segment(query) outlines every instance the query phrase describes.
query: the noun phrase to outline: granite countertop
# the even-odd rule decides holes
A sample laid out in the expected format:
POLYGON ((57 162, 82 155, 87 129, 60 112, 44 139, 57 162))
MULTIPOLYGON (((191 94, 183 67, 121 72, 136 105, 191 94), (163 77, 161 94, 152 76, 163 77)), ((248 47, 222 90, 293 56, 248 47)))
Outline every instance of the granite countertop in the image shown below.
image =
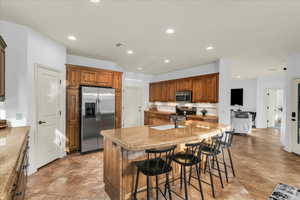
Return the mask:
MULTIPOLYGON (((213 115, 205 115, 207 116, 199 115, 187 115, 188 118, 202 119, 207 120, 205 119, 212 120, 218 120, 218 117, 213 115)), ((157 114, 166 115, 175 114, 175 112, 158 111, 150 110, 145 110, 145 112, 157 114)))
POLYGON ((114 129, 110 130, 101 131, 101 133, 104 137, 109 139, 115 143, 119 145, 125 149, 133 151, 138 151, 147 149, 164 147, 176 144, 180 144, 199 141, 211 137, 224 131, 230 129, 230 125, 224 125, 216 123, 207 122, 199 121, 188 120, 181 123, 181 125, 186 126, 183 128, 174 128, 166 130, 158 130, 150 128, 154 126, 144 126, 129 128, 114 129))
POLYGON ((20 155, 22 151, 22 147, 24 146, 24 142, 29 133, 30 127, 20 127, 16 128, 10 128, 0 129, 0 200, 5 199, 6 195, 7 191, 8 192, 13 180, 12 180, 15 174, 15 168, 18 162, 19 158, 20 155))

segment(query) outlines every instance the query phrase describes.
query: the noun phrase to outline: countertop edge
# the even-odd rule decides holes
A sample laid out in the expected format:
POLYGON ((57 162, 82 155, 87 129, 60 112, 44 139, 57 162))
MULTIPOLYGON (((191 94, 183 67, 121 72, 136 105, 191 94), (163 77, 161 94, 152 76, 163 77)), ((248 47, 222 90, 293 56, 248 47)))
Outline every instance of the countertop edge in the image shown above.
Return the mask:
POLYGON ((7 200, 8 196, 9 198, 9 193, 8 193, 10 189, 11 183, 12 185, 15 177, 15 173, 14 170, 16 167, 20 158, 20 156, 22 152, 23 148, 25 144, 26 138, 28 137, 31 127, 29 126, 24 126, 22 127, 10 127, 7 129, 20 128, 26 128, 26 130, 24 132, 25 135, 21 145, 17 148, 19 148, 18 153, 17 159, 15 160, 14 167, 10 169, 8 173, 9 173, 8 179, 7 179, 6 183, 2 189, 0 189, 0 200, 7 200))
POLYGON ((210 135, 206 137, 202 137, 194 136, 187 139, 180 139, 180 141, 167 142, 162 145, 155 145, 144 147, 140 147, 129 145, 128 145, 125 143, 112 136, 108 133, 100 133, 102 134, 104 138, 108 138, 110 140, 114 143, 118 144, 120 146, 124 149, 130 151, 142 151, 147 149, 163 147, 169 146, 177 144, 189 143, 195 141, 199 141, 203 139, 206 139, 222 132, 230 130, 230 125, 223 125, 227 127, 223 127, 216 129, 210 133, 207 134, 210 135))

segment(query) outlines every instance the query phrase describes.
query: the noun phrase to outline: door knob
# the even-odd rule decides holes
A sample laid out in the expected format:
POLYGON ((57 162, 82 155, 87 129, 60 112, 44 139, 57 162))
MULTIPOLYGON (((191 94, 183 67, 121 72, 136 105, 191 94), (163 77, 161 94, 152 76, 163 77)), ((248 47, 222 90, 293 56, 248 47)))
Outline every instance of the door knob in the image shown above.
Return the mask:
POLYGON ((38 121, 39 125, 46 123, 45 121, 38 121))

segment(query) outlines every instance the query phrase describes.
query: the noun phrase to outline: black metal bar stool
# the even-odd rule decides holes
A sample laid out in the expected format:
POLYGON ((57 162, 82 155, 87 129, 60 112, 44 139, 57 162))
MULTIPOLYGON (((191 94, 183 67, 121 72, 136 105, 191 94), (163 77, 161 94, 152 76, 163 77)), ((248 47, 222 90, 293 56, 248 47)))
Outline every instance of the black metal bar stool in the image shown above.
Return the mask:
MULTIPOLYGON (((206 157, 204 168, 204 174, 206 171, 208 165, 208 170, 210 178, 210 183, 207 182, 201 179, 201 181, 211 186, 212 192, 213 197, 215 198, 215 191, 213 177, 214 176, 220 177, 219 178, 222 188, 224 188, 221 171, 219 162, 217 158, 217 156, 221 154, 221 144, 223 135, 224 134, 212 137, 211 142, 205 144, 201 149, 201 154, 206 157), (211 162, 215 160, 216 161, 217 167, 218 175, 215 175, 212 171, 213 168, 214 170, 214 163, 211 162)), ((191 170, 190 172, 190 177, 191 175, 191 170)))
POLYGON ((146 150, 147 158, 146 160, 136 162, 137 172, 135 187, 134 193, 133 196, 135 200, 137 199, 138 188, 139 176, 140 172, 144 174, 146 176, 147 184, 147 200, 150 200, 150 193, 151 189, 156 189, 156 197, 158 200, 158 196, 159 192, 162 194, 165 199, 167 199, 166 195, 166 191, 165 193, 160 189, 158 181, 158 176, 161 175, 166 174, 165 191, 168 190, 169 194, 169 199, 172 199, 170 187, 169 176, 169 174, 172 170, 171 164, 173 155, 174 155, 174 151, 176 147, 176 145, 170 147, 162 149, 152 149, 146 150), (152 177, 155 176, 156 187, 150 187, 150 177, 152 177))
POLYGON ((221 147, 223 162, 225 173, 227 183, 228 181, 228 172, 227 167, 230 167, 232 171, 233 176, 235 177, 235 172, 232 158, 231 151, 232 150, 230 150, 232 146, 233 138, 235 134, 233 131, 226 131, 225 133, 225 137, 223 137, 221 143, 221 147), (230 165, 228 165, 226 161, 225 156, 224 150, 228 150, 227 151, 229 157, 230 165))
MULTIPOLYGON (((201 158, 201 149, 203 144, 203 140, 202 142, 190 144, 186 144, 185 147, 186 147, 185 151, 181 152, 175 154, 173 158, 174 162, 180 165, 180 186, 182 189, 182 179, 184 183, 185 196, 185 200, 188 200, 187 182, 186 171, 186 167, 189 167, 191 171, 193 166, 195 168, 197 176, 198 177, 192 177, 198 180, 199 188, 199 189, 193 185, 192 185, 189 180, 189 184, 199 191, 200 191, 201 196, 202 200, 204 199, 204 197, 201 182, 201 172, 200 168, 201 158)), ((182 198, 181 196, 173 191, 171 192, 175 193, 178 196, 182 198)))

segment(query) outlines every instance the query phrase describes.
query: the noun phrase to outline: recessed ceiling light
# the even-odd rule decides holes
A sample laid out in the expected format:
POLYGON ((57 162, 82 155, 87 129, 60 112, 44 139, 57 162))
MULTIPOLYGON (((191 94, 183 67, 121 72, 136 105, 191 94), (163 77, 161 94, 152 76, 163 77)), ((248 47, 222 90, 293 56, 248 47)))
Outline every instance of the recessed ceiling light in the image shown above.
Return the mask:
POLYGON ((205 50, 209 51, 214 49, 214 47, 213 46, 209 46, 205 48, 207 49, 205 50))
POLYGON ((170 63, 170 60, 169 59, 165 59, 164 62, 166 63, 170 63))
POLYGON ((143 68, 141 67, 136 68, 141 71, 143 68))
POLYGON ((100 3, 101 0, 90 0, 91 3, 100 3))
POLYGON ((78 39, 74 36, 74 35, 70 35, 69 34, 68 39, 74 41, 78 39))
POLYGON ((134 54, 133 50, 129 50, 128 49, 127 54, 131 54, 129 55, 134 54))
POLYGON ((174 32, 176 31, 172 28, 167 28, 169 29, 166 29, 165 33, 169 35, 176 33, 174 32))

